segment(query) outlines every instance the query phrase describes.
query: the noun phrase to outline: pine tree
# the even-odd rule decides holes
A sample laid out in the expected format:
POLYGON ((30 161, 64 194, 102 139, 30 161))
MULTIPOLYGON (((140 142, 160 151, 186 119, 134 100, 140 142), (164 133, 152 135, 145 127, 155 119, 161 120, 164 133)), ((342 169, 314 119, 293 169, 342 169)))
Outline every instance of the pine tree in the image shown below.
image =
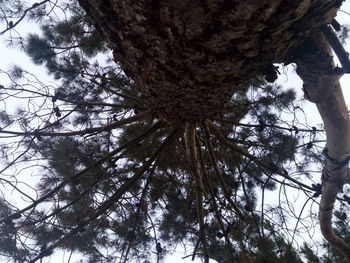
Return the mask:
MULTIPOLYGON (((47 0, 26 7, 20 0, 3 4, 5 28, 2 33, 15 32, 16 27, 25 17, 41 22, 41 34, 31 34, 25 39, 10 38, 25 50, 35 63, 43 65, 56 81, 54 89, 17 65, 7 74, 10 84, 1 86, 2 103, 13 97, 26 101, 29 107, 0 112, 0 120, 4 142, 0 151, 8 158, 2 171, 5 176, 3 183, 21 195, 27 202, 25 206, 17 207, 7 198, 1 199, 1 254, 15 262, 34 262, 51 255, 59 248, 84 255, 88 262, 159 262, 182 241, 192 246, 192 255, 209 263, 209 258, 222 262, 328 262, 343 259, 338 250, 331 250, 324 256, 315 254, 315 248, 306 244, 299 250, 293 243, 298 228, 292 229, 285 223, 292 217, 302 223, 287 199, 277 207, 261 206, 259 202, 271 191, 296 189, 304 194, 308 202, 316 202, 321 195, 321 228, 326 239, 347 255, 348 248, 332 234, 331 217, 336 195, 345 183, 344 176, 348 161, 348 120, 338 82, 341 73, 348 71, 344 60, 342 69, 333 67, 328 42, 333 43, 330 24, 342 1, 296 1, 292 3, 201 2, 191 1, 141 1, 125 3, 118 1, 81 1, 79 6, 75 1, 61 2, 53 8, 47 0), (282 112, 290 112, 295 116, 301 108, 295 106, 296 93, 273 84, 279 73, 276 63, 296 63, 298 73, 303 79, 305 96, 317 105, 323 118, 327 135, 326 161, 322 183, 305 177, 310 165, 320 164, 322 160, 318 142, 323 129, 284 120, 282 112), (30 196, 17 185, 23 166, 34 167, 41 178, 35 188, 36 197, 30 196), (57 17, 52 10, 65 13, 57 17), (109 47, 113 49, 113 58, 109 53, 109 47)), ((337 234, 347 239, 344 212, 335 212, 337 234)), ((339 200, 345 205, 348 201, 347 193, 339 200)))

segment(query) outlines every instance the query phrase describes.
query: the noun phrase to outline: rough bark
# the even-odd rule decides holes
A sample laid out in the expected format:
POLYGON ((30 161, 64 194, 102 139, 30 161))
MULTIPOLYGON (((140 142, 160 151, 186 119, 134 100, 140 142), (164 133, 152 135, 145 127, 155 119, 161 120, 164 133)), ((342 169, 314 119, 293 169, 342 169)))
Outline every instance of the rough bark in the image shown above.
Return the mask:
POLYGON ((325 152, 326 159, 322 175, 323 190, 319 210, 319 217, 322 234, 330 243, 338 248, 344 253, 347 258, 347 262, 350 262, 350 248, 340 238, 336 236, 332 228, 332 216, 337 194, 342 191, 343 186, 348 180, 348 168, 350 148, 350 124, 347 107, 344 99, 339 81, 341 75, 338 68, 334 67, 331 49, 324 36, 320 31, 315 31, 310 37, 303 47, 296 60, 297 66, 297 72, 304 82, 303 86, 306 98, 315 103, 324 123, 327 137, 325 152))
POLYGON ((225 104, 244 83, 257 76, 275 74, 272 63, 289 62, 293 60, 292 53, 307 37, 311 31, 323 24, 330 23, 342 1, 326 0, 263 0, 259 1, 217 0, 192 1, 184 0, 164 1, 156 0, 125 1, 115 0, 78 0, 108 40, 116 61, 120 64, 126 74, 134 80, 136 88, 140 90, 149 106, 159 117, 171 123, 183 123, 187 120, 200 120, 216 116, 222 111, 225 104))
POLYGON ((324 122, 327 134, 326 161, 323 173, 323 190, 319 214, 322 233, 328 241, 339 248, 350 259, 350 250, 341 239, 335 236, 332 227, 332 214, 336 195, 342 188, 347 176, 347 166, 350 147, 350 130, 347 110, 339 83, 339 71, 334 68, 330 47, 319 31, 320 27, 331 22, 343 0, 263 0, 259 1, 217 0, 190 1, 186 0, 141 0, 137 1, 125 0, 78 0, 82 6, 108 41, 115 59, 127 75, 134 80, 135 86, 142 94, 150 109, 161 119, 175 125, 212 118, 223 112, 225 104, 240 87, 255 76, 264 75, 268 77, 276 75, 272 63, 284 63, 297 62, 299 74, 304 82, 305 96, 316 104, 324 122))

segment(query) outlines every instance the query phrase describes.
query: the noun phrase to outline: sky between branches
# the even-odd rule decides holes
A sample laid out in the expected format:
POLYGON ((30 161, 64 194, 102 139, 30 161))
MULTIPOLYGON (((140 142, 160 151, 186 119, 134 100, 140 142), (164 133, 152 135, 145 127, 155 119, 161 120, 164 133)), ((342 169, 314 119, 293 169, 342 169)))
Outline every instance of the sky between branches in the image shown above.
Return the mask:
MULTIPOLYGON (((11 32, 1 37, 0 42, 0 69, 5 71, 12 65, 18 65, 38 77, 42 81, 46 83, 55 82, 47 73, 43 66, 34 65, 31 61, 29 57, 19 50, 11 48, 7 48, 7 41, 10 35, 15 33, 11 32)), ((298 96, 300 99, 303 95, 301 90, 302 84, 301 80, 296 75, 292 66, 285 68, 280 67, 281 74, 277 82, 279 84, 286 88, 294 88, 294 90, 298 91, 298 96)), ((305 121, 307 121, 308 125, 313 126, 321 123, 321 120, 316 109, 315 105, 309 102, 304 102, 303 110, 305 111, 307 118, 305 121)), ((20 33, 22 37, 25 37, 26 33, 30 32, 31 33, 35 32, 40 34, 39 27, 31 23, 23 22, 15 28, 20 33)), ((341 83, 345 99, 350 107, 350 75, 342 76, 341 83)), ((164 262, 174 263, 179 262, 185 263, 192 262, 199 262, 201 260, 191 261, 191 257, 181 260, 184 255, 178 254, 171 257, 167 257, 164 262)), ((336 18, 341 25, 350 25, 350 13, 348 14, 340 11, 336 18)), ((67 262, 68 258, 67 254, 64 259, 62 254, 61 254, 48 258, 44 258, 43 262, 59 263, 63 262, 67 262)), ((341 9, 342 10, 350 12, 350 1, 346 1, 343 5, 341 9)), ((0 84, 5 85, 6 80, 0 73, 0 84)), ((350 40, 348 39, 348 43, 345 47, 349 53, 350 51, 350 40)), ((0 105, 0 110, 3 110, 3 105, 0 105)), ((34 3, 35 1, 26 1, 34 3)), ((189 250, 186 254, 190 254, 189 250)), ((4 27, 4 25, 0 25, 0 26, 4 27)), ((75 262, 73 259, 71 262, 75 262)))

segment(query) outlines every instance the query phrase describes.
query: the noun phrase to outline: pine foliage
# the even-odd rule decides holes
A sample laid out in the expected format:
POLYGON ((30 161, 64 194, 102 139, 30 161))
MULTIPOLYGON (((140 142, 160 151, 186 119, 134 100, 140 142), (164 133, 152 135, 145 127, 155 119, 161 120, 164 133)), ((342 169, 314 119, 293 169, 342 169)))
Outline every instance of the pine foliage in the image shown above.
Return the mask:
MULTIPOLYGON (((310 176, 322 161, 322 127, 311 127, 297 119, 304 113, 295 91, 267 82, 263 76, 256 76, 234 94, 220 115, 210 120, 199 120, 194 127, 171 125, 149 109, 142 93, 134 87, 135 83, 115 64, 101 33, 93 27, 93 22, 74 1, 61 1, 53 6, 50 0, 27 6, 21 1, 10 1, 6 3, 0 2, 7 19, 6 32, 14 32, 13 26, 22 16, 40 22, 41 34, 30 33, 20 43, 33 62, 43 66, 55 81, 54 85, 46 84, 26 70, 16 66, 9 73, 1 71, 11 83, 0 87, 0 99, 6 109, 0 111, 3 196, 0 200, 0 255, 11 262, 34 262, 53 255, 60 249, 82 256, 84 262, 159 262, 183 243, 189 248, 192 258, 211 259, 224 263, 234 262, 279 263, 316 263, 341 262, 341 255, 325 243, 316 247, 309 242, 297 247, 315 218, 296 212, 292 195, 297 192, 306 203, 317 203, 321 184, 310 176), (197 159, 192 164, 188 144, 190 139, 197 159), (11 199, 12 193, 24 199, 24 204, 11 199), (16 108, 10 106, 12 99, 16 99, 16 108), (37 180, 34 184, 27 177, 31 175, 37 180), (272 195, 275 202, 268 203, 272 195)), ((340 210, 336 212, 336 231, 349 241, 346 192, 340 210)))

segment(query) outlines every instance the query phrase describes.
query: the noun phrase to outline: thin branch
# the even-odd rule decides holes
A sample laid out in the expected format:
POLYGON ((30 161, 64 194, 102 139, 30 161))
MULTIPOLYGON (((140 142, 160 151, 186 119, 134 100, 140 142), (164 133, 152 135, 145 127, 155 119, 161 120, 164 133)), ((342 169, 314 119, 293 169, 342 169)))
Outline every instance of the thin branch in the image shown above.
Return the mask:
POLYGON ((209 263, 209 255, 208 246, 206 238, 204 219, 203 206, 203 192, 204 192, 202 180, 202 173, 200 163, 200 161, 198 157, 198 153, 196 147, 196 130, 194 124, 191 122, 187 122, 185 126, 185 141, 187 157, 189 161, 189 165, 190 171, 195 181, 196 187, 197 212, 197 215, 200 227, 200 239, 202 243, 203 247, 204 255, 205 253, 204 259, 205 263, 209 263))
POLYGON ((230 194, 227 189, 224 178, 223 178, 221 173, 217 165, 217 161, 215 156, 210 137, 210 132, 206 124, 204 123, 203 127, 204 131, 206 144, 208 151, 211 163, 222 187, 223 188, 225 197, 240 218, 240 219, 244 220, 244 217, 240 209, 236 203, 234 202, 230 196, 230 194))
MULTIPOLYGON (((63 181, 59 184, 53 189, 52 190, 35 201, 30 205, 24 208, 17 212, 15 213, 17 214, 21 214, 31 209, 36 207, 39 204, 45 201, 56 193, 69 182, 76 180, 81 176, 92 169, 110 159, 117 153, 123 150, 132 145, 135 145, 141 141, 160 128, 163 124, 160 122, 158 122, 145 132, 131 141, 119 147, 115 150, 111 152, 107 155, 96 162, 90 166, 86 168, 80 172, 63 181)), ((4 218, 0 220, 0 223, 2 223, 12 216, 11 214, 11 216, 4 218)))
MULTIPOLYGON (((143 188, 140 199, 139 204, 137 208, 136 217, 135 223, 132 230, 132 235, 134 235, 138 225, 137 223, 139 223, 142 218, 140 218, 141 214, 141 211, 143 204, 141 203, 145 203, 145 197, 149 188, 149 185, 153 176, 155 170, 158 164, 159 158, 155 161, 155 162, 150 172, 146 182, 143 188)), ((121 254, 121 260, 123 257, 125 258, 124 263, 127 263, 129 253, 135 240, 136 239, 131 239, 128 245, 124 257, 124 250, 121 254)), ((159 254, 156 255, 159 257, 159 254)))
MULTIPOLYGON (((322 129, 316 129, 316 127, 312 127, 312 129, 307 129, 299 128, 295 126, 289 127, 284 127, 276 125, 270 124, 264 124, 264 127, 269 127, 284 130, 292 132, 292 131, 299 132, 308 132, 312 133, 319 132, 324 132, 324 130, 322 129)), ((253 124, 241 123, 233 121, 226 119, 219 118, 215 118, 215 120, 222 122, 234 124, 235 126, 252 127, 260 127, 263 125, 259 124, 253 124)))
POLYGON ((284 171, 282 171, 272 164, 269 164, 262 161, 261 160, 244 149, 234 144, 227 138, 221 133, 217 126, 212 123, 211 121, 207 120, 206 123, 213 134, 217 137, 219 141, 233 150, 244 156, 245 156, 253 161, 260 166, 291 181, 292 182, 304 188, 309 190, 314 191, 312 187, 302 183, 295 179, 291 177, 284 171))
MULTIPOLYGON (((253 210, 250 206, 249 203, 251 202, 251 198, 249 196, 246 188, 242 170, 240 169, 240 165, 237 154, 235 153, 233 153, 234 155, 240 180, 241 180, 243 193, 247 202, 248 206, 247 210, 252 214, 252 218, 258 233, 258 234, 261 240, 262 238, 262 232, 261 232, 259 227, 259 223, 256 218, 256 216, 253 210)), ((262 221, 262 225, 263 227, 263 223, 262 221)))
POLYGON ((4 30, 0 32, 0 36, 1 35, 17 26, 26 16, 29 11, 36 8, 41 5, 45 3, 51 1, 49 0, 44 0, 44 1, 37 3, 33 4, 30 8, 27 8, 22 15, 16 22, 12 22, 10 26, 9 21, 7 27, 5 30, 4 30))
POLYGON ((79 135, 83 135, 95 133, 99 133, 112 130, 113 129, 120 127, 124 125, 132 123, 144 118, 150 115, 150 111, 145 111, 138 114, 128 118, 120 120, 104 126, 96 127, 92 128, 88 128, 84 130, 67 132, 48 132, 40 131, 46 129, 46 127, 30 132, 18 132, 14 131, 0 130, 0 133, 7 134, 22 135, 27 136, 34 135, 32 136, 51 137, 62 137, 79 135))
POLYGON ((92 221, 96 219, 103 214, 114 204, 140 179, 153 163, 159 156, 165 147, 173 140, 177 133, 175 128, 170 135, 165 139, 161 145, 148 160, 143 166, 139 168, 138 172, 137 172, 122 186, 98 208, 96 212, 78 225, 78 226, 69 231, 65 236, 57 241, 51 245, 44 251, 43 251, 38 255, 28 262, 33 263, 43 258, 48 252, 52 251, 60 245, 66 240, 72 236, 78 233, 80 229, 88 224, 92 221))
POLYGON ((221 230, 226 242, 230 253, 233 259, 233 255, 234 249, 232 243, 228 235, 229 231, 228 232, 226 228, 225 230, 225 225, 222 219, 222 215, 220 211, 216 202, 216 198, 213 186, 212 185, 211 181, 208 175, 205 171, 205 167, 204 163, 203 156, 198 137, 197 135, 197 150, 199 154, 200 163, 201 165, 201 169, 203 172, 203 178, 206 186, 208 187, 210 195, 211 196, 210 201, 211 205, 214 210, 215 214, 215 216, 219 224, 221 230))

